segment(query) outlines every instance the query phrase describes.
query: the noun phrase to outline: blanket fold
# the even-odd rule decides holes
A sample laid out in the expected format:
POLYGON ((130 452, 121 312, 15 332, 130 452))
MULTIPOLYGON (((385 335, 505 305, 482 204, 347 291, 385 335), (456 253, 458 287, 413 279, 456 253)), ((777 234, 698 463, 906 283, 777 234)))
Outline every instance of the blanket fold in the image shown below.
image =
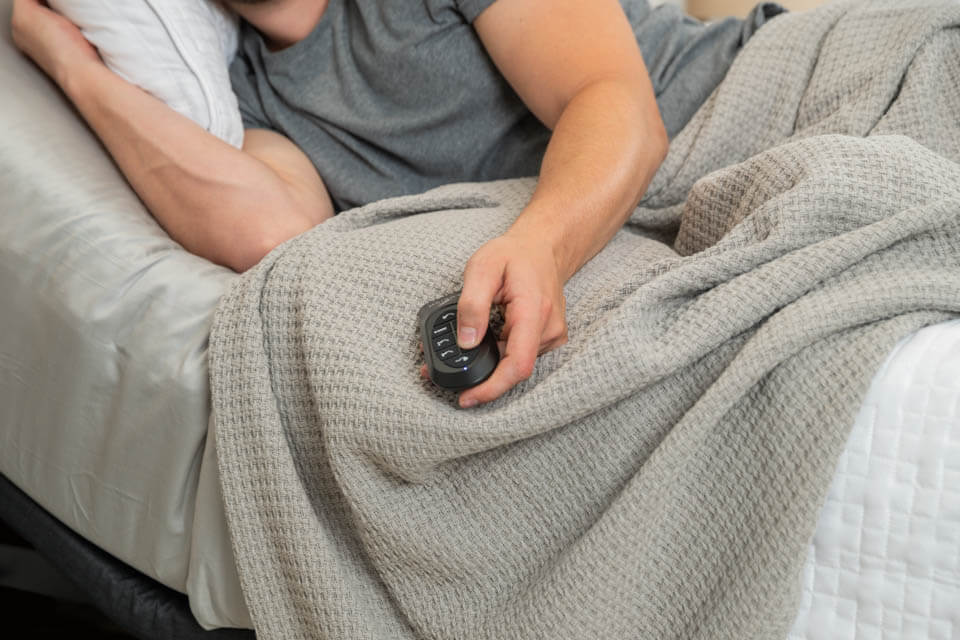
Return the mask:
POLYGON ((853 0, 776 18, 753 37, 721 85, 676 140, 646 197, 623 230, 566 285, 570 343, 539 358, 534 375, 495 403, 468 411, 457 410, 454 396, 420 380, 416 315, 421 304, 459 288, 463 266, 476 248, 508 227, 532 194, 532 180, 454 185, 349 211, 281 246, 239 280, 219 305, 211 337, 210 364, 222 491, 245 595, 259 638, 457 638, 783 638, 795 617, 800 568, 838 457, 870 379, 899 338, 960 311, 960 5, 951 0, 853 0))

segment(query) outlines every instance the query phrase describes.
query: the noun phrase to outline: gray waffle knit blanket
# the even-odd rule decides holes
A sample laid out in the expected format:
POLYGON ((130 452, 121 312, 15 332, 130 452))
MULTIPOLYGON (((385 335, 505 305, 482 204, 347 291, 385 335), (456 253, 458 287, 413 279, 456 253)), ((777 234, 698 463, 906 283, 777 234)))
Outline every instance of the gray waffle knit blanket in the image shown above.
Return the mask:
POLYGON ((812 12, 778 17, 751 39, 726 79, 674 143, 645 200, 622 232, 566 286, 570 343, 540 358, 533 377, 493 404, 467 411, 419 377, 417 311, 423 303, 460 288, 462 268, 476 247, 505 230, 532 194, 530 180, 454 185, 349 211, 276 249, 223 297, 212 332, 210 359, 221 485, 244 593, 260 639, 447 639, 784 638, 795 614, 800 570, 834 466, 868 383, 896 340, 960 310, 960 6, 956 1, 839 2, 812 12))

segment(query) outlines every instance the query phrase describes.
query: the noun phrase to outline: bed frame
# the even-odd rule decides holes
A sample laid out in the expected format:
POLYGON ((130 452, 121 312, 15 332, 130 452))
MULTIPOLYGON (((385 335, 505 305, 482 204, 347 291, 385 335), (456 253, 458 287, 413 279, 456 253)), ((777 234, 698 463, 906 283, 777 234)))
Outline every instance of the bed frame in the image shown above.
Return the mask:
POLYGON ((131 634, 144 640, 255 640, 254 631, 244 629, 220 629, 207 631, 199 626, 190 610, 186 596, 163 585, 122 562, 79 536, 47 512, 0 473, 0 532, 5 527, 17 537, 29 544, 40 558, 33 557, 30 551, 18 546, 16 538, 9 541, 15 544, 0 544, 0 582, 4 586, 42 593, 58 599, 85 601, 99 610, 115 624, 131 634))

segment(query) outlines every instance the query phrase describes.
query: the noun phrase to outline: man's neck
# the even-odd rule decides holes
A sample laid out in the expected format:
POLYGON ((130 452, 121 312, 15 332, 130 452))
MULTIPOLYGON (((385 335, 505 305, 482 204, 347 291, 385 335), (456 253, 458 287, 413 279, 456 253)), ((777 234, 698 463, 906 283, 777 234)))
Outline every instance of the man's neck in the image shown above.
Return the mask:
POLYGON ((274 51, 286 48, 307 37, 317 25, 327 8, 330 0, 273 0, 268 2, 258 3, 230 3, 234 10, 261 33, 269 48, 274 51))

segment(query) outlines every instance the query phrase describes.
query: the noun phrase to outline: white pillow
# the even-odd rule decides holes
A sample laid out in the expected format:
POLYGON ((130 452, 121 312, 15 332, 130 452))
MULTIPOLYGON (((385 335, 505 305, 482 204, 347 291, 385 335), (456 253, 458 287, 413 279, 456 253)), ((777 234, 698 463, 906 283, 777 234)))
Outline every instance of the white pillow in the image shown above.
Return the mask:
POLYGON ((237 18, 214 0, 49 0, 48 4, 80 27, 85 36, 98 50, 108 67, 129 81, 139 86, 228 143, 240 148, 243 138, 243 127, 236 97, 231 89, 228 66, 237 46, 237 18))

